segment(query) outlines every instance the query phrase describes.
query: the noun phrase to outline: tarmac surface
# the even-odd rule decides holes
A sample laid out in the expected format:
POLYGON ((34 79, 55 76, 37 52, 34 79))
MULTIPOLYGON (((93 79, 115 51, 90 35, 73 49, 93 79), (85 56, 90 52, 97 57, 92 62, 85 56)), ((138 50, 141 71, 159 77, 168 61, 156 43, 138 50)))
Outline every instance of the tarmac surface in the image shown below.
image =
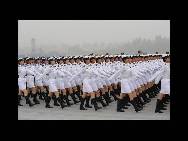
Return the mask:
POLYGON ((18 120, 170 120, 170 104, 167 105, 167 110, 163 110, 164 113, 154 113, 156 104, 156 98, 152 98, 151 102, 145 105, 143 110, 137 113, 133 109, 132 105, 127 108, 129 109, 125 109, 125 112, 116 112, 116 101, 112 102, 109 106, 103 108, 97 111, 94 110, 94 108, 90 108, 87 110, 79 110, 79 103, 75 105, 75 104, 70 107, 66 107, 63 109, 57 106, 53 106, 53 101, 51 101, 51 106, 55 107, 53 108, 45 108, 45 104, 44 101, 39 101, 42 103, 40 104, 32 106, 34 107, 29 107, 29 106, 25 104, 25 99, 22 98, 21 103, 24 106, 19 106, 18 109, 18 120))

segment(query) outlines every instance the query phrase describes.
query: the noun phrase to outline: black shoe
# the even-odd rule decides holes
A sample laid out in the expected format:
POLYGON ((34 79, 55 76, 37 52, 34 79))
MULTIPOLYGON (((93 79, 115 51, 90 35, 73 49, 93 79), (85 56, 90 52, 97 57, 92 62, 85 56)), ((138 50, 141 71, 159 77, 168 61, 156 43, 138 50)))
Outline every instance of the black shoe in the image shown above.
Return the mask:
POLYGON ((30 108, 31 107, 36 104, 33 104, 30 100, 28 96, 25 97, 26 101, 26 104, 29 104, 30 108))
POLYGON ((128 95, 127 94, 124 98, 125 103, 124 106, 132 106, 129 104, 129 100, 130 100, 128 95))
POLYGON ((76 104, 80 102, 76 100, 75 93, 73 93, 71 94, 70 95, 73 100, 75 105, 76 104))
POLYGON ((64 98, 66 102, 68 107, 70 107, 72 104, 73 106, 73 104, 69 102, 68 97, 68 95, 64 95, 64 98))
POLYGON ((143 107, 143 106, 140 102, 138 97, 133 98, 135 99, 135 103, 139 109, 140 108, 142 111, 143 107))
POLYGON ((36 104, 40 104, 39 100, 37 98, 37 94, 33 94, 33 102, 36 104))
POLYGON ((94 106, 95 111, 98 111, 96 110, 101 109, 101 107, 98 107, 96 100, 96 98, 92 98, 94 99, 91 99, 91 102, 94 106))
POLYGON ((123 101, 124 103, 123 99, 119 99, 118 101, 117 99, 117 112, 124 112, 123 107, 123 101))
POLYGON ((81 97, 80 98, 81 102, 80 100, 81 104, 80 102, 80 110, 87 110, 87 109, 83 107, 85 106, 83 106, 86 99, 81 97))
POLYGON ((145 92, 141 93, 140 95, 144 101, 145 103, 149 103, 151 100, 148 98, 147 97, 145 92))
POLYGON ((121 101, 122 101, 121 106, 121 108, 126 109, 127 109, 129 108, 124 106, 126 106, 127 103, 128 105, 128 97, 124 97, 121 101))
POLYGON ((133 106, 136 112, 140 111, 141 110, 136 104, 135 98, 131 101, 130 102, 133 106))
POLYGON ((107 106, 109 105, 110 101, 110 100, 106 94, 102 95, 105 101, 107 106))
POLYGON ((128 103, 126 103, 125 106, 132 106, 128 103))
POLYGON ((162 107, 159 109, 164 110, 168 110, 166 108, 162 107))
POLYGON ((80 91, 78 91, 74 94, 79 98, 79 102, 80 102, 82 97, 80 95, 80 91))
POLYGON ((60 97, 56 98, 60 105, 63 110, 64 106, 65 108, 66 106, 62 100, 62 99, 63 98, 60 97))
POLYGON ((105 107, 107 106, 102 99, 102 97, 100 96, 98 97, 97 98, 98 102, 100 102, 104 108, 105 107))
POLYGON ((117 112, 126 112, 122 109, 118 109, 120 110, 117 110, 117 112))
POLYGON ((108 93, 103 94, 102 96, 104 99, 106 103, 106 106, 108 106, 111 101, 110 97, 107 96, 109 96, 108 93))
POLYGON ((146 102, 144 102, 141 97, 141 95, 138 95, 138 98, 141 104, 144 105, 148 103, 146 102))
POLYGON ((62 104, 63 102, 64 107, 68 107, 66 104, 65 100, 64 102, 64 97, 62 93, 60 96, 60 97, 62 104))
POLYGON ((114 100, 111 99, 110 95, 111 95, 112 97, 112 94, 111 93, 114 93, 111 91, 110 94, 109 96, 109 93, 107 92, 105 92, 105 94, 103 96, 105 100, 106 101, 109 103, 113 102, 114 100), (106 98, 107 99, 105 99, 105 98, 106 98))
POLYGON ((155 111, 155 113, 165 113, 163 112, 159 110, 160 111, 155 111))
POLYGON ((90 96, 86 96, 85 100, 86 98, 86 102, 85 107, 90 108, 92 108, 92 105, 91 107, 89 103, 90 99, 90 96))
POLYGON ((54 108, 52 106, 48 105, 44 106, 47 108, 54 108))
POLYGON ((160 101, 161 100, 157 99, 156 106, 155 113, 162 113, 164 112, 160 111, 160 101))
POLYGON ((124 109, 128 109, 128 107, 123 106, 122 108, 124 109))
POLYGON ((50 106, 51 97, 47 96, 45 98, 45 103, 46 103, 45 107, 48 108, 54 108, 50 106))
POLYGON ((60 104, 58 104, 58 98, 55 98, 54 101, 54 106, 60 106, 60 104))
POLYGON ((18 106, 24 106, 22 104, 18 103, 18 106))
POLYGON ((88 108, 92 108, 92 106, 88 105, 85 104, 85 107, 88 108))
POLYGON ((80 107, 80 110, 88 110, 86 108, 82 107, 80 107))
MULTIPOLYGON (((110 91, 110 95, 113 96, 114 100, 117 101, 117 98, 114 91, 110 91)), ((117 90, 116 91, 117 93, 117 90)))
POLYGON ((166 99, 164 99, 162 100, 163 104, 168 104, 166 101, 166 99))
POLYGON ((39 98, 40 100, 44 100, 43 92, 39 93, 38 92, 39 98))
POLYGON ((18 95, 18 106, 22 106, 24 105, 20 104, 21 96, 22 95, 18 95))

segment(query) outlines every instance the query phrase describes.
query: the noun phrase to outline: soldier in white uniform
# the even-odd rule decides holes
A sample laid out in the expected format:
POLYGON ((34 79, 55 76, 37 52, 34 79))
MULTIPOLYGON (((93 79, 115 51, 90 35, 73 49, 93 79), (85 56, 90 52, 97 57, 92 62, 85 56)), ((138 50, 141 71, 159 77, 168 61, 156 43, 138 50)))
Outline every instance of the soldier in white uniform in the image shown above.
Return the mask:
POLYGON ((160 74, 158 74, 159 77, 159 75, 163 76, 161 78, 161 90, 159 94, 158 93, 158 97, 156 105, 155 113, 164 113, 160 110, 166 110, 166 108, 163 108, 167 106, 164 104, 167 104, 168 100, 169 97, 166 95, 170 95, 170 56, 166 56, 165 58, 164 56, 165 65, 164 63, 163 68, 160 74))
POLYGON ((43 86, 43 77, 42 79, 41 75, 44 71, 44 68, 42 64, 42 58, 40 57, 36 57, 35 60, 35 70, 37 74, 35 77, 35 83, 37 94, 39 95, 39 99, 42 100, 44 100, 44 95, 43 97, 44 94, 42 93, 45 93, 45 88, 43 86))
POLYGON ((35 78, 37 74, 37 71, 35 70, 34 59, 30 57, 29 57, 26 59, 27 63, 26 68, 28 72, 26 77, 27 83, 27 87, 28 93, 29 93, 32 98, 33 96, 33 102, 36 104, 40 104, 39 99, 38 101, 37 96, 35 82, 35 78))
MULTIPOLYGON (((17 61, 19 62, 18 69, 18 82, 19 94, 23 93, 23 97, 24 96, 26 100, 26 104, 30 104, 29 105, 31 108, 34 104, 30 101, 28 94, 28 92, 26 86, 26 75, 29 73, 25 65, 24 64, 24 59, 21 58, 17 61)), ((20 103, 21 95, 18 95, 18 105, 20 105, 20 103)))
POLYGON ((59 96, 59 94, 56 83, 57 71, 57 66, 55 64, 55 60, 52 56, 50 59, 49 57, 50 64, 49 68, 46 69, 44 73, 44 74, 49 76, 48 85, 49 83, 49 92, 48 96, 45 97, 46 107, 47 108, 53 108, 50 105, 51 98, 54 93, 55 95, 55 102, 57 102, 58 101, 61 106, 62 110, 65 106, 62 100, 59 96))
POLYGON ((102 108, 98 106, 97 101, 98 101, 97 97, 99 93, 97 85, 94 78, 95 74, 93 73, 91 68, 89 68, 93 65, 90 64, 90 60, 88 56, 87 55, 84 59, 86 65, 85 66, 83 69, 84 69, 84 71, 82 75, 83 85, 83 95, 82 93, 81 99, 80 110, 85 110, 87 109, 83 107, 85 106, 83 106, 86 99, 86 97, 87 97, 91 98, 91 102, 94 106, 95 110, 101 109, 102 108))
POLYGON ((68 96, 72 96, 71 97, 74 102, 74 104, 78 103, 79 101, 76 99, 74 91, 75 93, 77 89, 76 88, 75 82, 74 80, 70 81, 73 75, 72 72, 73 74, 72 69, 73 71, 73 66, 70 62, 68 57, 64 57, 64 62, 65 64, 63 68, 64 68, 64 71, 66 71, 66 74, 63 78, 64 84, 66 91, 67 95, 66 96, 66 101, 68 106, 70 106, 73 104, 69 102, 68 96))

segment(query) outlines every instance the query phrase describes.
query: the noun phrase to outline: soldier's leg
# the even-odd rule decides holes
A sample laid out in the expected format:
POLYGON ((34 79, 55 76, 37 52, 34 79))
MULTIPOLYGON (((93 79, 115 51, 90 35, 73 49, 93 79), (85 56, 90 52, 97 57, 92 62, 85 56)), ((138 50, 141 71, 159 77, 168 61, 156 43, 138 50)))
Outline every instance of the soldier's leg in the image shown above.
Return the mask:
POLYGON ((31 108, 34 104, 30 101, 28 93, 28 90, 25 89, 21 91, 25 94, 24 95, 26 102, 27 105, 28 103, 31 108))
POLYGON ((124 112, 123 108, 124 106, 124 101, 123 101, 125 94, 124 93, 120 93, 120 95, 117 101, 117 112, 124 112))
POLYGON ((163 105, 162 101, 163 95, 164 94, 160 93, 159 92, 157 100, 156 105, 155 113, 164 113, 160 110, 166 110, 163 105))
POLYGON ((136 112, 140 111, 141 110, 138 106, 136 102, 136 100, 134 96, 134 92, 132 93, 130 93, 128 94, 130 99, 130 102, 133 106, 136 112))
POLYGON ((18 106, 23 106, 20 102, 21 98, 21 94, 22 95, 20 90, 18 90, 18 106))
POLYGON ((97 101, 101 103, 103 107, 106 107, 107 106, 106 102, 105 104, 102 98, 102 94, 101 96, 100 91, 99 89, 97 92, 96 90, 96 95, 97 101))
POLYGON ((36 87, 32 87, 31 89, 32 93, 33 101, 35 104, 40 104, 39 100, 37 98, 36 87))
POLYGON ((117 100, 117 96, 118 98, 120 94, 117 87, 117 83, 116 85, 115 83, 113 89, 114 87, 114 91, 111 93, 114 98, 114 100, 117 100))
POLYGON ((79 103, 79 101, 77 101, 75 96, 77 91, 77 89, 78 88, 74 87, 72 88, 72 92, 70 92, 70 95, 74 102, 74 104, 79 103))
POLYGON ((44 100, 44 97, 43 96, 45 92, 45 88, 43 86, 39 86, 39 91, 38 92, 39 98, 40 100, 44 100))
POLYGON ((54 106, 60 106, 60 104, 58 102, 58 98, 60 97, 61 91, 62 90, 58 89, 58 93, 56 92, 54 92, 54 99, 53 97, 54 102, 54 106))
POLYGON ((141 94, 142 99, 143 97, 144 102, 148 103, 148 102, 152 101, 147 97, 147 88, 148 88, 147 84, 144 84, 143 86, 143 90, 141 94))
POLYGON ((48 108, 54 108, 50 106, 50 104, 51 98, 53 94, 52 92, 49 92, 47 96, 45 98, 45 103, 46 103, 45 107, 48 108))
POLYGON ((112 92, 113 90, 113 86, 111 85, 108 86, 108 91, 106 92, 106 96, 108 100, 109 103, 113 102, 113 101, 110 96, 109 93, 109 92, 114 93, 112 92))
POLYGON ((90 98, 91 98, 90 94, 83 93, 85 94, 81 97, 83 98, 85 98, 86 102, 85 107, 88 108, 92 108, 92 106, 90 106, 90 98), (83 97, 83 96, 84 96, 85 97, 83 97))
POLYGON ((76 100, 78 103, 79 101, 81 97, 80 96, 80 87, 78 91, 78 86, 74 86, 76 87, 73 87, 74 92, 74 96, 77 96, 79 99, 79 100, 76 100))
POLYGON ((72 100, 69 100, 68 96, 73 93, 72 90, 72 88, 67 88, 66 91, 65 102, 66 100, 67 106, 71 106, 72 104, 70 101, 72 100))
MULTIPOLYGON (((80 102, 80 110, 86 110, 88 109, 84 108, 84 104, 85 100, 87 100, 87 97, 91 97, 87 95, 90 95, 86 93, 82 93, 80 100, 81 104, 80 102)), ((87 101, 88 103, 86 103, 85 107, 92 108, 90 105, 89 107, 89 101, 87 101), (87 105, 87 106, 86 107, 86 105, 87 105)))
POLYGON ((58 101, 62 109, 65 107, 65 106, 61 98, 60 99, 60 95, 58 91, 56 91, 55 93, 54 91, 55 97, 56 95, 55 100, 58 101))
POLYGON ((97 101, 96 92, 92 92, 91 94, 90 92, 91 98, 91 102, 94 106, 96 112, 99 108, 100 109, 102 108, 98 106, 97 101))
POLYGON ((60 95, 61 100, 66 108, 67 107, 66 102, 65 102, 66 101, 66 89, 62 89, 60 95), (64 100, 65 100, 65 101, 64 100))
POLYGON ((106 105, 109 105, 109 100, 108 95, 109 97, 108 92, 106 92, 104 88, 100 88, 101 96, 105 99, 106 103, 106 105))

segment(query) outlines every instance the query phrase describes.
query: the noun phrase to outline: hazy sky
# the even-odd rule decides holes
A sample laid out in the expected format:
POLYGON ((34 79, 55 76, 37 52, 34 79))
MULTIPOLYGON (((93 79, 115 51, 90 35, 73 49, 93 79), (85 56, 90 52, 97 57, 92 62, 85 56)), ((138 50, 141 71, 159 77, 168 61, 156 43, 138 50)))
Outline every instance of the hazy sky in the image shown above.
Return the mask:
POLYGON ((19 46, 31 46, 31 38, 36 38, 36 44, 41 45, 52 44, 56 45, 60 45, 64 43, 72 45, 75 44, 80 44, 88 42, 90 43, 99 42, 125 42, 129 41, 138 37, 145 38, 153 39, 156 35, 160 35, 163 37, 170 37, 170 20, 18 20, 18 40, 19 46))

